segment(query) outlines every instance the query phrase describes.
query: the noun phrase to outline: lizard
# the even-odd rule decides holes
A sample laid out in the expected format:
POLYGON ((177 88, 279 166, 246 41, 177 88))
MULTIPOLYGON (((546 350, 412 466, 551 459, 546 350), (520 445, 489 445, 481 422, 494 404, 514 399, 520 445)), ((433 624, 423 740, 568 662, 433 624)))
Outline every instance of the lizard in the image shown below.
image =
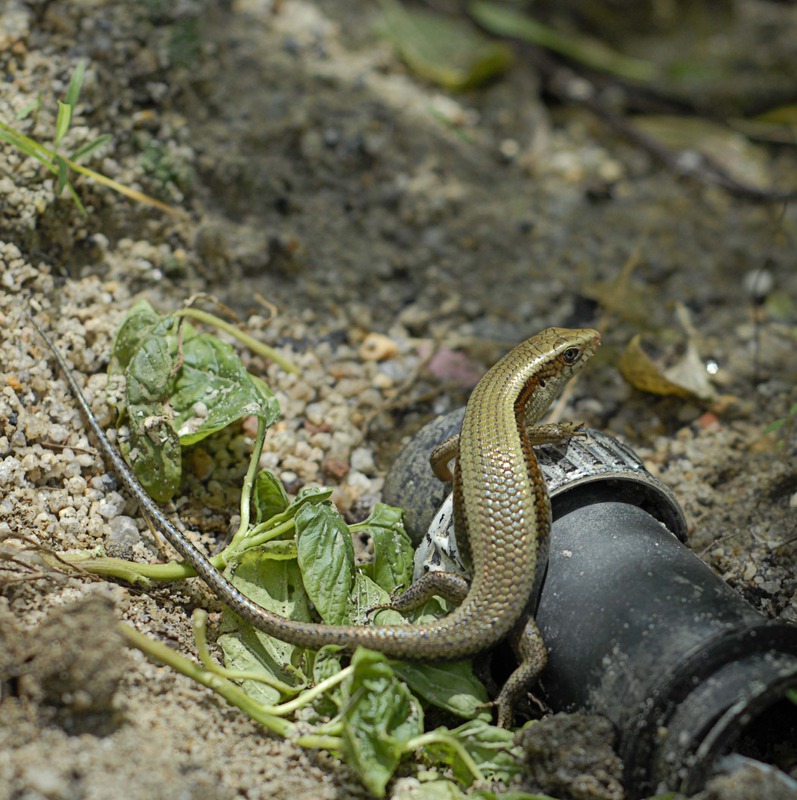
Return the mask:
POLYGON ((473 390, 467 405, 460 433, 433 450, 431 461, 438 478, 453 479, 456 536, 460 547, 472 567, 470 584, 457 574, 429 572, 390 604, 394 609, 414 608, 436 593, 458 604, 450 614, 436 621, 417 626, 403 625, 349 626, 289 620, 263 608, 241 593, 191 540, 173 524, 143 488, 94 415, 67 361, 36 321, 29 317, 59 366, 99 447, 126 489, 155 527, 226 605, 259 630, 294 645, 317 649, 332 643, 350 651, 361 645, 400 660, 447 661, 470 657, 490 648, 509 634, 522 662, 494 703, 499 709, 500 725, 513 717, 509 704, 521 687, 532 683, 545 665, 547 654, 533 619, 521 628, 526 603, 539 589, 547 560, 551 513, 546 485, 531 446, 570 435, 544 426, 534 427, 569 379, 578 372, 600 344, 600 334, 590 329, 549 328, 516 346, 490 369, 473 390), (457 457, 453 476, 446 464, 457 457))

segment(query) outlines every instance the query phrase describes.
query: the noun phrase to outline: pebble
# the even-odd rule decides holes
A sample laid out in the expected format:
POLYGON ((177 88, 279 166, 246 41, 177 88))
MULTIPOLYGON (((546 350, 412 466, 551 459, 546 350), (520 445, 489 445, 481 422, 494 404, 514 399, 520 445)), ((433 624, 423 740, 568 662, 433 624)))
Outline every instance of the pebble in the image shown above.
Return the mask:
POLYGON ((359 447, 352 450, 350 461, 352 469, 368 474, 373 474, 375 470, 375 465, 372 452, 369 448, 363 447, 359 447))
POLYGON ((107 538, 108 545, 117 548, 122 548, 127 549, 133 547, 141 541, 141 535, 134 519, 128 516, 120 515, 110 520, 108 525, 109 531, 107 538))
POLYGON ((117 517, 123 511, 126 504, 125 498, 117 492, 111 492, 95 505, 96 512, 102 517, 107 520, 111 520, 117 517))
POLYGON ((361 344, 358 351, 361 358, 366 361, 383 361, 394 357, 398 352, 398 346, 394 340, 383 334, 372 332, 367 335, 361 344))

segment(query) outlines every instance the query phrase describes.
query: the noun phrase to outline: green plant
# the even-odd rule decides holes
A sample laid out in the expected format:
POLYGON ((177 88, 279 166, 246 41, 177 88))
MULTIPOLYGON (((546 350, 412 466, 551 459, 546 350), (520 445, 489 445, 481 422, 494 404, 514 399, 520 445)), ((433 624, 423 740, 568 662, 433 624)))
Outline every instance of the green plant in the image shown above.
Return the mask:
POLYGON ((782 431, 781 435, 785 438, 791 435, 797 415, 797 403, 794 403, 789 409, 785 417, 775 420, 766 426, 763 431, 765 434, 782 431))
MULTIPOLYGON (((0 120, 0 140, 8 142, 22 152, 35 159, 56 177, 55 197, 59 197, 65 188, 81 212, 86 215, 86 210, 71 181, 70 171, 81 174, 139 202, 154 206, 173 215, 184 215, 181 211, 86 167, 79 163, 94 154, 113 139, 110 134, 102 134, 91 141, 76 148, 67 156, 59 151, 73 119, 85 75, 87 64, 86 60, 80 60, 71 78, 63 101, 59 101, 52 147, 48 147, 32 137, 26 135, 13 126, 0 120)), ((40 91, 36 99, 23 108, 16 116, 16 121, 21 122, 30 116, 37 117, 42 103, 42 96, 40 91)))
MULTIPOLYGON (((163 485, 163 461, 179 461, 180 445, 193 442, 248 414, 258 417, 258 430, 241 492, 240 525, 226 548, 210 560, 242 592, 266 609, 292 619, 339 624, 424 624, 446 612, 436 598, 407 617, 387 607, 392 590, 412 580, 413 552, 398 509, 379 503, 366 520, 349 526, 329 500, 332 489, 308 486, 291 500, 277 476, 257 468, 267 428, 276 418, 279 408, 266 384, 246 372, 232 348, 209 334, 201 334, 179 317, 189 316, 217 326, 223 323, 208 313, 189 308, 162 317, 143 301, 133 307, 118 330, 113 345, 112 370, 125 370, 127 390, 123 413, 132 434, 139 427, 151 436, 153 420, 162 418, 175 439, 175 452, 153 452, 151 458, 141 456, 142 444, 133 467, 146 486, 154 476, 156 490, 163 485), (351 536, 370 533, 375 559, 369 564, 356 564, 351 536), (210 411, 191 419, 198 404, 210 411), (203 404, 204 394, 218 399, 203 404)), ((459 798, 474 780, 509 781, 522 767, 511 732, 490 725, 486 690, 474 674, 469 661, 435 664, 396 661, 360 647, 350 658, 331 645, 316 652, 273 639, 228 610, 224 612, 218 641, 226 666, 215 664, 207 648, 204 611, 193 614, 198 664, 126 626, 121 629, 129 644, 210 688, 271 731, 307 748, 323 748, 343 757, 373 794, 382 796, 400 761, 419 750, 427 767, 424 797, 459 798), (424 711, 430 705, 467 720, 457 728, 424 730, 424 711)), ((86 552, 59 554, 56 564, 71 564, 86 572, 127 581, 142 587, 196 575, 187 563, 143 564, 86 552)), ((517 792, 517 800, 532 800, 536 796, 517 792)))

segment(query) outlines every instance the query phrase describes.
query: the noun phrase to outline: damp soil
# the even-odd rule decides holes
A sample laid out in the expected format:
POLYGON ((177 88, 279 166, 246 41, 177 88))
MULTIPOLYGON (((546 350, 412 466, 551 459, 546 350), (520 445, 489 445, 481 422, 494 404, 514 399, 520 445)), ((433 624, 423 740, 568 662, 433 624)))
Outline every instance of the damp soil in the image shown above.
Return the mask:
MULTIPOLYGON (((570 394, 566 414, 624 438, 679 498, 690 524, 690 546, 762 614, 797 623, 797 476, 792 425, 763 432, 794 404, 797 215, 793 206, 754 204, 673 174, 581 110, 543 103, 534 69, 521 58, 504 77, 474 92, 451 95, 410 74, 378 31, 379 7, 365 1, 107 2, 7 0, 0 11, 0 120, 11 121, 42 93, 41 109, 17 123, 27 134, 49 140, 57 108, 79 59, 89 61, 76 118, 63 144, 66 152, 105 132, 113 137, 91 166, 182 211, 177 217, 132 201, 86 179, 74 181, 86 215, 66 195, 54 200, 52 178, 34 161, 0 142, 0 798, 348 798, 369 796, 337 759, 277 740, 204 689, 124 648, 114 634, 118 618, 192 656, 190 609, 219 605, 197 581, 147 592, 54 571, 37 560, 36 547, 64 550, 102 546, 115 555, 153 561, 163 557, 144 521, 107 471, 60 376, 24 314, 33 310, 73 365, 103 426, 115 423, 104 376, 113 333, 134 300, 144 297, 164 312, 206 292, 233 310, 246 330, 278 348, 301 368, 298 378, 245 353, 249 368, 265 376, 280 398, 283 416, 268 438, 262 464, 278 472, 290 490, 325 483, 348 520, 361 519, 381 496, 383 478, 403 439, 430 419, 462 404, 478 377, 511 345, 550 325, 600 327, 605 345, 570 394), (646 395, 625 383, 616 366, 622 351, 636 333, 657 359, 676 359, 689 339, 712 370, 716 395, 711 401, 646 395)), ((186 454, 184 486, 175 507, 202 547, 215 553, 233 527, 251 429, 240 427, 186 454)), ((558 796, 622 796, 608 746, 592 760, 564 755, 572 782, 536 781, 558 796)), ((782 189, 797 186, 794 151, 764 149, 766 174, 782 189)), ((413 766, 389 790, 396 797, 421 797, 413 766)), ((794 7, 778 4, 780 29, 797 26, 794 7)), ((745 45, 765 63, 769 39, 745 45)), ((746 14, 760 5, 773 20, 775 3, 739 3, 746 14)), ((557 771, 546 754, 534 769, 557 771)), ((571 720, 555 736, 583 726, 571 720)))

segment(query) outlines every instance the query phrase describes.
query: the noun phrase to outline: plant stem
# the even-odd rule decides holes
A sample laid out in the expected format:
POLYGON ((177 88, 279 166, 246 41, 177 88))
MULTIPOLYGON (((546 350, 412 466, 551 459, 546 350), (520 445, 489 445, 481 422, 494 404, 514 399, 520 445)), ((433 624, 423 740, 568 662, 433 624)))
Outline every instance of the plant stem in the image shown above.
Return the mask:
POLYGON ((238 538, 238 532, 230 544, 222 553, 226 562, 241 556, 246 551, 254 548, 274 539, 291 530, 295 527, 295 522, 292 518, 280 524, 271 528, 265 530, 261 530, 261 525, 251 530, 245 538, 241 539, 236 545, 235 538, 238 538))
MULTIPOLYGON (((106 557, 94 558, 87 557, 85 553, 59 553, 59 559, 92 574, 117 578, 132 583, 141 583, 145 585, 152 581, 173 581, 194 577, 198 574, 193 568, 185 562, 172 561, 164 564, 144 564, 117 558, 110 558, 106 557)), ((225 563, 220 554, 210 558, 211 563, 218 569, 223 569, 225 563)))
POLYGON ((242 488, 240 508, 241 521, 237 531, 222 555, 236 546, 245 535, 249 528, 252 493, 267 428, 265 421, 262 417, 258 417, 258 428, 248 468, 242 488))
MULTIPOLYGON (((206 625, 208 613, 202 609, 195 609, 192 615, 192 625, 197 653, 202 664, 208 671, 227 679, 240 681, 247 680, 259 682, 272 687, 283 695, 292 696, 297 694, 305 689, 305 685, 293 687, 264 672, 230 670, 216 663, 213 659, 207 645, 206 625)), ((281 709, 282 706, 268 708, 274 713, 280 715, 276 709, 281 709)))
POLYGON ((118 628, 125 641, 130 645, 142 651, 148 658, 166 665, 218 693, 231 704, 242 710, 251 718, 276 734, 286 737, 291 734, 294 728, 293 724, 274 715, 270 710, 246 695, 244 691, 226 679, 207 670, 173 650, 169 647, 142 634, 127 624, 119 623, 118 628))
POLYGON ((193 308, 182 308, 171 314, 176 317, 188 317, 216 327, 228 333, 253 351, 273 361, 286 371, 295 374, 300 374, 300 370, 291 361, 274 349, 250 336, 229 323, 208 312, 193 308))
POLYGON ((452 748, 462 760, 464 764, 474 777, 474 780, 484 780, 484 777, 476 763, 463 745, 453 736, 444 729, 429 732, 409 740, 405 743, 404 748, 407 752, 420 749, 430 744, 442 744, 452 748))

